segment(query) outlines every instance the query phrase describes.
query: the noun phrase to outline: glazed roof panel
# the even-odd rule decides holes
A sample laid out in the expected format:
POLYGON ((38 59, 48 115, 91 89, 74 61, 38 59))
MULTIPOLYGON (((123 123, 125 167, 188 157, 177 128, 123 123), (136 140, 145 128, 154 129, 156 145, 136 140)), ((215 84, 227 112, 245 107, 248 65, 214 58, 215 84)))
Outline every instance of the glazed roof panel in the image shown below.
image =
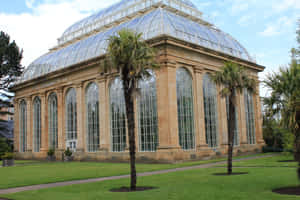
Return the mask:
POLYGON ((145 40, 153 38, 162 35, 168 35, 176 38, 185 41, 233 56, 239 58, 250 61, 253 61, 246 50, 234 39, 229 35, 210 26, 207 26, 177 14, 166 8, 159 7, 144 14, 106 30, 102 31, 61 48, 50 52, 42 56, 29 65, 25 71, 20 81, 21 82, 36 78, 54 71, 71 66, 78 63, 94 58, 98 57, 106 53, 108 38, 116 33, 123 28, 127 28, 142 33, 145 40))

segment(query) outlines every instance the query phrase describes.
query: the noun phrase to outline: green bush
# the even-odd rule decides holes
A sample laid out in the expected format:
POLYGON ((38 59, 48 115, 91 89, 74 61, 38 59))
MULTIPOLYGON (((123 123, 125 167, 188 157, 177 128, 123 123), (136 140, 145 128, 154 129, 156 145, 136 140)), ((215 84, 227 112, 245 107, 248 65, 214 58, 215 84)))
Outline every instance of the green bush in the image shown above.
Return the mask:
POLYGON ((8 142, 6 138, 0 137, 0 159, 3 155, 4 156, 5 153, 11 151, 11 149, 8 142))
POLYGON ((14 153, 8 152, 6 152, 2 157, 3 160, 10 160, 14 159, 14 153))
POLYGON ((68 147, 66 151, 65 149, 64 155, 65 153, 65 156, 70 156, 68 157, 72 156, 73 153, 72 152, 68 147))
POLYGON ((294 146, 295 136, 291 133, 290 132, 286 132, 286 134, 284 134, 283 141, 283 147, 285 152, 294 152, 294 146))
POLYGON ((55 150, 53 149, 49 149, 49 152, 48 150, 47 155, 51 157, 55 155, 55 150))
POLYGON ((276 152, 282 152, 285 150, 283 148, 279 148, 275 147, 264 146, 262 149, 263 153, 276 152))

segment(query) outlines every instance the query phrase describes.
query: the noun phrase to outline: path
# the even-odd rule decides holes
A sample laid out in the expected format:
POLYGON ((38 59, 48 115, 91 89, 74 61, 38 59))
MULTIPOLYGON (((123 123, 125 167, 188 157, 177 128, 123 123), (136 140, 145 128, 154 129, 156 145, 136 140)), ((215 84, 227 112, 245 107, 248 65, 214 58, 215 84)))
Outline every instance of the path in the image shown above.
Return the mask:
MULTIPOLYGON (((20 187, 5 189, 0 189, 0 195, 3 194, 7 194, 20 192, 33 190, 37 190, 47 188, 59 187, 64 186, 79 184, 88 183, 99 182, 109 180, 114 180, 128 178, 131 176, 129 175, 121 175, 119 176, 113 176, 109 177, 95 178, 80 180, 70 181, 60 182, 45 184, 36 185, 20 187)), ((226 164, 228 162, 226 161, 222 161, 220 162, 205 164, 203 164, 194 166, 178 168, 163 170, 155 171, 151 172, 137 173, 138 177, 148 176, 162 174, 173 172, 183 171, 195 169, 207 168, 214 167, 218 165, 226 164)), ((233 162, 236 162, 246 160, 250 160, 260 158, 272 157, 274 155, 269 155, 265 156, 257 156, 245 158, 237 159, 233 160, 233 162)))

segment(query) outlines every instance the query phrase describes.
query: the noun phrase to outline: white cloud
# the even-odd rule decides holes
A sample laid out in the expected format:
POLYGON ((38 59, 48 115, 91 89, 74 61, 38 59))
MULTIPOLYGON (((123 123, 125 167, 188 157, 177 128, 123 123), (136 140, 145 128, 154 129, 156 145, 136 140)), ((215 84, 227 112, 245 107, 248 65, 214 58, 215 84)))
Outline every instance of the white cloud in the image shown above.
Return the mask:
POLYGON ((274 11, 280 12, 285 11, 289 9, 300 9, 300 1, 298 0, 282 0, 278 1, 275 1, 272 5, 274 11))
POLYGON ((28 8, 33 8, 33 4, 35 3, 35 0, 26 0, 25 3, 28 8))
POLYGON ((9 34, 13 40, 15 40, 19 47, 24 49, 22 64, 27 67, 30 63, 43 54, 48 52, 48 49, 53 47, 57 44, 57 40, 65 30, 71 25, 77 21, 93 13, 97 10, 104 8, 113 3, 119 0, 104 1, 94 0, 66 0, 62 1, 52 0, 45 0, 37 6, 34 0, 26 0, 27 7, 31 8, 31 13, 12 14, 0 13, 0 29, 9 34))
POLYGON ((261 32, 260 35, 265 36, 272 36, 279 35, 287 31, 289 31, 293 28, 291 27, 296 24, 296 19, 298 18, 292 17, 282 16, 284 17, 280 17, 276 22, 268 24, 264 30, 264 31, 261 32))

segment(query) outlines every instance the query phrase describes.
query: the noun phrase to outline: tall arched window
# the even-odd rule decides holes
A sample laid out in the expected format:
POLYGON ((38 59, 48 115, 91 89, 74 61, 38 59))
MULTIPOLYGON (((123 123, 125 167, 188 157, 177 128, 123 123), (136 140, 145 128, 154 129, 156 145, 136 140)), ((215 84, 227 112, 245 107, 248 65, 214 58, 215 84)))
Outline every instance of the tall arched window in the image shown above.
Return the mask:
POLYGON ((87 86, 85 95, 86 101, 86 117, 87 123, 86 127, 87 131, 87 151, 90 152, 94 152, 98 151, 99 147, 99 90, 97 84, 93 83, 91 83, 87 86))
POLYGON ((20 148, 20 152, 26 152, 27 148, 27 109, 27 105, 25 100, 22 100, 20 103, 19 107, 20 111, 19 114, 20 112, 19 121, 20 119, 19 125, 20 143, 19 141, 20 148))
POLYGON ((76 150, 77 142, 77 110, 76 95, 76 91, 74 88, 70 88, 67 92, 65 100, 66 114, 66 140, 67 138, 66 145, 67 147, 74 151, 76 150))
POLYGON ((49 143, 49 147, 50 149, 54 149, 58 148, 58 124, 57 105, 57 96, 55 93, 51 93, 48 98, 48 125, 49 143))
POLYGON ((109 89, 110 95, 110 116, 111 138, 111 143, 112 147, 111 148, 113 152, 121 152, 125 150, 126 146, 126 115, 125 106, 124 93, 122 83, 120 79, 119 78, 115 78, 112 82, 109 89))
POLYGON ((254 111, 253 98, 253 94, 247 90, 245 88, 244 92, 245 110, 246 122, 247 134, 247 138, 248 144, 254 144, 256 143, 255 130, 255 122, 254 111))
POLYGON ((205 121, 206 141, 208 145, 208 146, 213 148, 218 146, 218 126, 217 99, 217 93, 216 86, 211 80, 209 74, 204 74, 203 79, 203 89, 204 107, 205 121))
MULTIPOLYGON (((235 109, 235 123, 234 138, 234 144, 235 146, 239 146, 239 130, 238 119, 238 115, 237 106, 235 109)), ((229 100, 227 96, 226 101, 226 108, 227 118, 228 132, 229 134, 229 100)))
POLYGON ((41 101, 39 97, 36 97, 33 102, 33 137, 33 144, 34 152, 39 152, 41 147, 41 101))
POLYGON ((153 71, 149 70, 148 72, 152 75, 139 81, 138 85, 141 90, 141 94, 138 100, 138 112, 139 140, 139 150, 145 152, 152 152, 156 151, 158 144, 158 128, 157 107, 156 84, 156 77, 153 71))
POLYGON ((194 121, 194 116, 193 93, 193 83, 192 78, 190 74, 187 69, 183 68, 179 68, 176 72, 176 77, 177 99, 178 120, 179 142, 182 149, 187 150, 193 149, 195 148, 195 144, 194 121))

